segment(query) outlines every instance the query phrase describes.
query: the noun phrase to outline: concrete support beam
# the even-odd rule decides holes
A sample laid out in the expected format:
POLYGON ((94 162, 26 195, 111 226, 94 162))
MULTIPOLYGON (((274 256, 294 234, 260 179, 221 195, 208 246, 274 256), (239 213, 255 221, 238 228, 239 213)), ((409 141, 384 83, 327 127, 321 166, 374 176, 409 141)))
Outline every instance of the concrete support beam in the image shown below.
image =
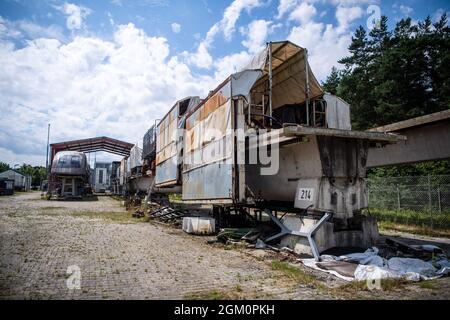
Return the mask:
POLYGON ((375 167, 404 164, 435 160, 450 159, 450 119, 447 119, 439 121, 400 129, 394 132, 407 137, 407 141, 400 141, 395 144, 391 144, 378 148, 374 147, 369 149, 367 164, 367 168, 375 167))

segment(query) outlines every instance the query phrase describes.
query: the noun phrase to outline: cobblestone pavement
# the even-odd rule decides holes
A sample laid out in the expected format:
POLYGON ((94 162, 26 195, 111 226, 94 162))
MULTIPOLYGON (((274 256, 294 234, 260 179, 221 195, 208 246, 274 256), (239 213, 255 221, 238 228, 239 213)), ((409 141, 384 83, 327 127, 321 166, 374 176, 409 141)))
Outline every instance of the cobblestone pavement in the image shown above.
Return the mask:
MULTIPOLYGON (((315 288, 307 284, 300 285, 288 280, 286 274, 271 268, 270 259, 258 257, 260 251, 236 250, 207 244, 207 238, 186 235, 181 230, 131 218, 118 201, 108 197, 99 197, 97 201, 52 201, 40 200, 40 193, 34 192, 0 198, 0 299, 179 299, 195 297, 206 292, 206 298, 222 297, 216 292, 234 292, 232 297, 298 299, 336 298, 336 291, 326 289, 339 287, 343 281, 321 273, 316 277, 326 284, 325 288, 315 288), (67 285, 74 278, 66 272, 70 266, 78 266, 81 274, 80 289, 69 289, 67 285)), ((436 292, 414 287, 415 296, 423 298, 436 297, 436 292)), ((448 293, 449 281, 443 283, 443 289, 448 293)), ((389 294, 378 293, 378 297, 389 298, 389 294)), ((398 297, 405 297, 399 292, 398 297)))
POLYGON ((234 288, 239 291, 245 290, 256 297, 261 296, 277 297, 284 290, 269 286, 272 271, 268 265, 237 251, 214 247, 207 244, 205 238, 188 236, 175 229, 155 224, 139 222, 128 215, 116 200, 106 197, 99 197, 97 201, 41 201, 39 192, 0 198, 0 298, 50 299, 118 299, 161 299, 184 298, 196 292, 212 290, 219 288, 234 288), (69 290, 66 284, 68 279, 67 268, 72 265, 79 266, 81 273, 81 289, 69 290))

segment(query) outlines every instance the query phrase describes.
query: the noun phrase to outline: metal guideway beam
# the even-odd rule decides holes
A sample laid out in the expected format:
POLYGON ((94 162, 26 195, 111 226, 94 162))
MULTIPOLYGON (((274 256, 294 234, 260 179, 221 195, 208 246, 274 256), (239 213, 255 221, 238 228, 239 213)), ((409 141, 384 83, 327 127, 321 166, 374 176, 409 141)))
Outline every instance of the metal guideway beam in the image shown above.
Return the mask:
POLYGON ((282 230, 280 232, 266 239, 265 238, 265 243, 282 237, 288 235, 293 235, 307 238, 309 243, 315 260, 320 262, 320 254, 314 239, 314 236, 318 229, 328 220, 332 217, 332 212, 325 212, 319 221, 307 232, 293 231, 288 228, 276 217, 272 213, 269 209, 264 209, 265 213, 269 215, 270 219, 282 230))

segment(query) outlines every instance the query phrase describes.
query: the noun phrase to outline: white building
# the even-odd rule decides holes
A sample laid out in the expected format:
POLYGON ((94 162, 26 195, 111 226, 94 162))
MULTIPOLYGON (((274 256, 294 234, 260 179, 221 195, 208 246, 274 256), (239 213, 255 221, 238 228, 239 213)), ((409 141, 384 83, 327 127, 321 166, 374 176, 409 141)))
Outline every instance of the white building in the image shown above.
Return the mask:
POLYGON ((21 190, 25 190, 27 191, 31 189, 31 175, 25 175, 16 170, 12 169, 10 169, 0 173, 0 177, 3 177, 14 180, 14 188, 17 189, 21 190))
POLYGON ((107 162, 96 162, 94 167, 92 179, 92 184, 94 188, 94 191, 98 193, 102 193, 108 191, 110 191, 110 186, 111 166, 112 166, 111 162, 105 163, 107 162))

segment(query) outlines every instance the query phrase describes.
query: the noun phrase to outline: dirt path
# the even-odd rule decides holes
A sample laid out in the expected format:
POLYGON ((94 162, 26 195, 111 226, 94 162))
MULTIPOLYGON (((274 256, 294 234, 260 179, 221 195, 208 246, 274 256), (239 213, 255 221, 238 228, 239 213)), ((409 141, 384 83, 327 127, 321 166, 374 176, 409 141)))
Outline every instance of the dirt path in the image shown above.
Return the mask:
POLYGON ((39 193, 27 193, 8 197, 0 197, 0 299, 165 299, 188 298, 270 298, 284 299, 351 298, 437 298, 448 297, 450 291, 448 278, 439 280, 426 288, 416 285, 388 292, 354 292, 352 287, 342 290, 344 282, 326 274, 317 274, 298 265, 292 271, 286 263, 275 268, 271 260, 276 259, 267 252, 208 245, 205 237, 195 237, 184 234, 181 230, 133 219, 116 200, 106 197, 99 197, 97 201, 41 201, 39 193), (68 289, 67 280, 73 279, 67 272, 68 268, 81 271, 80 289, 68 289))

